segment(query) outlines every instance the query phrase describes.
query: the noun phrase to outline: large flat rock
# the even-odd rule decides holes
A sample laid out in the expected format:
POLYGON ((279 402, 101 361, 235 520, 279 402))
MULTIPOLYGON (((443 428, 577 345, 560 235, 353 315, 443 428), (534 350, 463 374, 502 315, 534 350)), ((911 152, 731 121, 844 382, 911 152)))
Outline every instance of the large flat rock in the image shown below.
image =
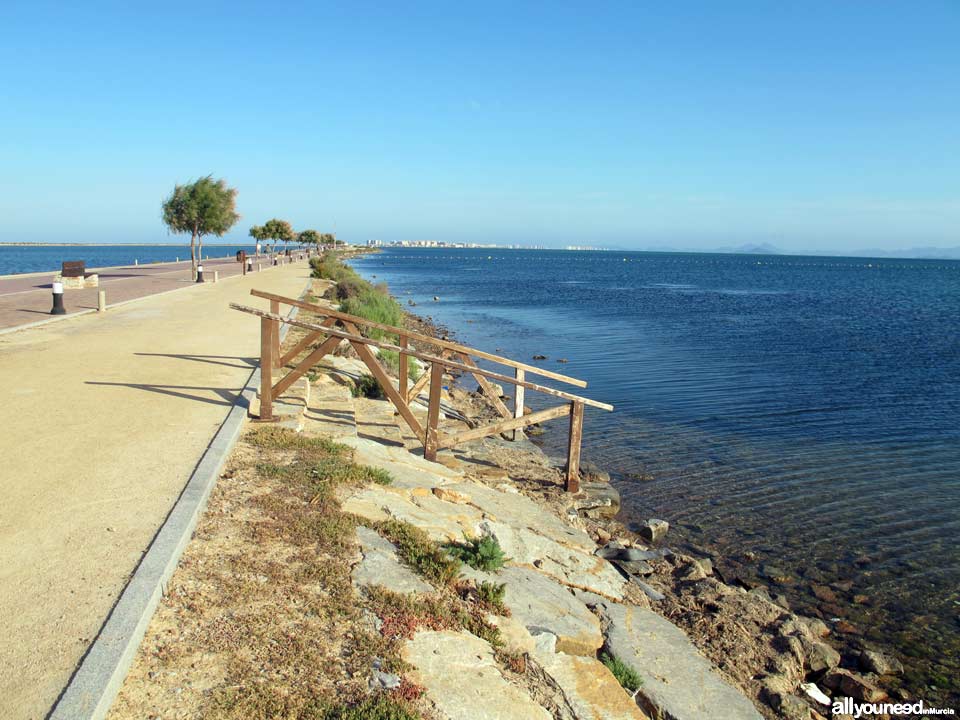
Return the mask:
POLYGON ((492 648, 488 643, 466 632, 440 631, 422 631, 405 644, 402 653, 403 659, 415 668, 409 675, 412 681, 423 686, 441 718, 445 720, 552 720, 551 715, 525 692, 505 679, 496 665, 492 648))
POLYGON ((480 512, 472 506, 445 502, 439 499, 426 488, 404 488, 393 485, 386 486, 373 485, 351 491, 342 501, 342 510, 376 521, 392 518, 407 522, 423 530, 434 540, 441 543, 462 541, 465 536, 471 537, 477 535, 481 516, 480 512))
POLYGON ((608 598, 619 599, 623 596, 625 580, 609 562, 592 554, 562 544, 531 529, 525 525, 515 526, 503 522, 484 519, 478 526, 479 534, 491 535, 497 539, 500 545, 513 564, 534 568, 568 586, 597 593, 608 598))
POLYGON ((484 573, 465 567, 461 574, 478 582, 485 581, 505 584, 504 604, 510 609, 512 618, 518 621, 533 635, 548 631, 557 637, 556 650, 571 654, 594 656, 604 642, 598 618, 564 586, 535 570, 518 567, 505 567, 497 573, 484 573))
POLYGON ((362 558, 354 567, 351 574, 353 584, 358 587, 375 586, 379 585, 397 593, 425 593, 433 591, 433 587, 400 561, 397 555, 395 546, 372 529, 361 526, 356 529, 361 550, 362 558))
POLYGON ((607 668, 594 658, 571 655, 560 652, 556 653, 536 652, 534 658, 544 671, 557 685, 576 720, 648 720, 646 716, 607 668))
POLYGON ((668 720, 762 720, 761 716, 750 701, 740 692, 722 680, 711 664, 696 648, 682 631, 664 618, 647 609, 606 602, 598 605, 608 621, 606 645, 612 654, 633 667, 642 676, 643 684, 637 696, 638 702, 649 715, 668 720))
POLYGON ((354 449, 354 458, 356 462, 389 471, 394 479, 392 486, 396 488, 432 488, 462 481, 464 472, 427 461, 421 457, 413 454, 401 446, 387 445, 363 438, 348 438, 340 441, 354 449))
POLYGON ((531 499, 518 493, 507 492, 472 482, 464 482, 459 484, 451 485, 450 489, 460 492, 468 498, 467 502, 474 505, 483 512, 485 518, 529 530, 559 543, 589 553, 595 552, 596 544, 585 532, 572 526, 531 499))

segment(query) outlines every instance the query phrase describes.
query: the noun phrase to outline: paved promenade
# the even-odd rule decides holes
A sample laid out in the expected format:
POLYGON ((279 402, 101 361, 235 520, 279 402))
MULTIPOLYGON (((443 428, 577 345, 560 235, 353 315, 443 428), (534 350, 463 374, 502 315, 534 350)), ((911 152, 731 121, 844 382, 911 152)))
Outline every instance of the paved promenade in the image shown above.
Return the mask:
MULTIPOLYGON (((111 305, 188 286, 193 283, 190 261, 163 263, 138 266, 134 265, 86 270, 99 273, 100 287, 81 290, 65 290, 64 304, 68 314, 97 309, 98 290, 106 291, 107 304, 111 305)), ((14 327, 48 319, 52 303, 52 282, 55 272, 15 276, 0 276, 0 329, 14 327)), ((203 261, 206 282, 212 281, 214 270, 223 279, 243 274, 241 266, 233 256, 227 258, 213 258, 203 261)), ((260 262, 265 270, 271 269, 269 257, 252 258, 254 270, 260 262)))
MULTIPOLYGON (((0 718, 43 718, 59 695, 257 362, 259 347, 258 319, 227 308, 232 300, 264 308, 266 304, 248 295, 251 287, 295 297, 304 289, 309 274, 306 261, 212 284, 196 285, 115 308, 0 336, 0 377, 4 378, 0 450, 0 718)), ((184 287, 180 269, 166 273, 142 266, 137 280, 115 279, 103 282, 108 295, 152 283, 184 287)))

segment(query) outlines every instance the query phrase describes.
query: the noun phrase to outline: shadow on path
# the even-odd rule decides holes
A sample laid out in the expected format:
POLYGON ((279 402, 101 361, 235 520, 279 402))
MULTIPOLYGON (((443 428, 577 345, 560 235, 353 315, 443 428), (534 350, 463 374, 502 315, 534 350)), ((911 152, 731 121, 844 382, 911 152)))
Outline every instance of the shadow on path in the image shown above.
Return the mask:
POLYGON ((259 359, 246 357, 236 356, 201 355, 191 354, 155 353, 147 353, 139 352, 133 354, 137 356, 156 357, 166 357, 193 361, 238 368, 252 368, 259 366, 259 359), (239 361, 244 364, 224 361, 235 360, 239 361))
POLYGON ((229 407, 233 405, 241 393, 241 389, 221 388, 216 388, 205 386, 186 386, 112 382, 86 381, 86 385, 91 385, 132 388, 171 396, 203 403, 229 407), (201 391, 205 393, 213 393, 224 399, 218 400, 198 394, 183 392, 188 390, 201 391))

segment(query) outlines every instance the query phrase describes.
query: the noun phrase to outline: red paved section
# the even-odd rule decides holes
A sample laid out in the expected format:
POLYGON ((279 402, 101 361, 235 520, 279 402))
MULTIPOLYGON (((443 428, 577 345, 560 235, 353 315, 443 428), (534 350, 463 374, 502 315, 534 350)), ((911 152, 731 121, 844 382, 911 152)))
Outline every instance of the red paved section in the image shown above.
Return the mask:
MULTIPOLYGON (((64 290, 64 304, 68 315, 97 308, 98 290, 106 291, 106 303, 110 305, 183 287, 192 283, 190 261, 175 263, 165 263, 86 270, 99 274, 100 287, 80 290, 64 290)), ((9 276, 0 278, 0 330, 32 323, 49 318, 52 304, 52 283, 55 273, 35 274, 27 276, 9 276)), ((241 265, 232 257, 205 260, 203 264, 205 280, 212 283, 214 270, 218 272, 221 279, 241 274, 241 265)), ((272 260, 264 255, 259 258, 253 257, 253 271, 257 272, 258 263, 262 265, 264 273, 272 266, 272 260)))

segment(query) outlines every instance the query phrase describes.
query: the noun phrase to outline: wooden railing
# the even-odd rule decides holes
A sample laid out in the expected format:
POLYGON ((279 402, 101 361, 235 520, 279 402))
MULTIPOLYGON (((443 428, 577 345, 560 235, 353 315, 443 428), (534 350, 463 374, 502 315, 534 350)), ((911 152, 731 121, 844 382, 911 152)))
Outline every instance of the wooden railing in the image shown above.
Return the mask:
POLYGON ((326 307, 253 289, 251 295, 270 301, 270 312, 232 303, 231 308, 261 317, 261 362, 260 421, 273 421, 273 401, 343 341, 349 342, 410 429, 423 445, 425 459, 435 461, 439 450, 491 435, 511 433, 513 438, 524 427, 564 416, 570 417, 565 482, 566 490, 573 492, 579 491, 579 470, 584 410, 587 405, 612 412, 612 405, 532 382, 526 378, 532 374, 582 388, 588 385, 585 381, 473 348, 406 329, 371 321, 326 307), (472 375, 501 418, 493 423, 453 433, 442 433, 439 428, 440 402, 444 373, 452 370, 472 375), (526 389, 564 400, 562 405, 524 415, 524 402, 526 389), (371 347, 397 352, 399 356, 399 379, 396 387, 371 347), (307 330, 307 335, 281 355, 279 330, 281 322, 307 330), (280 316, 280 305, 297 307, 323 318, 319 324, 280 316), (410 407, 429 384, 426 427, 422 426, 410 407), (412 356, 431 367, 413 385, 409 385, 408 360, 412 356), (514 386, 512 409, 504 404, 490 381, 505 383, 514 386), (360 327, 378 330, 398 338, 397 344, 371 339, 361 334, 360 327), (513 370, 512 376, 478 367, 475 357, 513 370), (288 373, 274 383, 272 369, 295 363, 288 373), (438 348, 438 352, 425 352, 412 347, 411 342, 438 348), (296 361, 306 351, 306 356, 296 361))

